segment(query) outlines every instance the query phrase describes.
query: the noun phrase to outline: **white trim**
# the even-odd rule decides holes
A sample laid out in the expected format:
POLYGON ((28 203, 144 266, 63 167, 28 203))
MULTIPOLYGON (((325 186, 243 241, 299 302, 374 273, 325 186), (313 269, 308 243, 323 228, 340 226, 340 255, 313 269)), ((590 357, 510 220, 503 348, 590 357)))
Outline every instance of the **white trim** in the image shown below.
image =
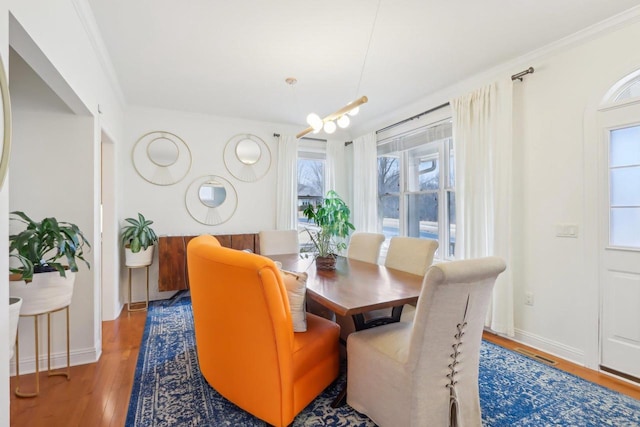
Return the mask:
POLYGON ((513 338, 507 337, 512 340, 529 346, 574 363, 578 364, 582 366, 586 366, 585 359, 585 353, 579 349, 554 341, 545 338, 517 328, 513 329, 515 334, 513 338))
MULTIPOLYGON (((94 363, 99 360, 101 353, 96 347, 74 350, 70 351, 70 365, 75 366, 94 363)), ((51 370, 66 368, 66 351, 51 353, 51 370)), ((35 373, 35 355, 27 358, 20 357, 20 369, 21 375, 35 373)), ((46 372, 47 366, 47 355, 46 351, 41 351, 39 356, 40 364, 40 372, 46 372)), ((11 360, 10 373, 11 376, 15 376, 15 357, 11 360)))
MULTIPOLYGON (((420 111, 439 105, 488 82, 518 71, 524 67, 531 66, 536 67, 536 62, 563 50, 575 47, 595 38, 613 32, 633 23, 640 21, 640 5, 630 9, 554 42, 516 58, 475 74, 471 77, 448 86, 444 89, 426 95, 415 102, 386 115, 372 120, 354 125, 351 132, 355 134, 361 134, 373 129, 377 129, 386 127, 402 118, 410 117, 420 111)), ((534 73, 530 78, 536 78, 534 73)))
POLYGON ((87 0, 71 0, 74 8, 85 30, 88 39, 107 79, 111 86, 117 100, 122 108, 127 107, 127 102, 116 72, 101 35, 96 22, 95 17, 91 8, 88 4, 87 0))

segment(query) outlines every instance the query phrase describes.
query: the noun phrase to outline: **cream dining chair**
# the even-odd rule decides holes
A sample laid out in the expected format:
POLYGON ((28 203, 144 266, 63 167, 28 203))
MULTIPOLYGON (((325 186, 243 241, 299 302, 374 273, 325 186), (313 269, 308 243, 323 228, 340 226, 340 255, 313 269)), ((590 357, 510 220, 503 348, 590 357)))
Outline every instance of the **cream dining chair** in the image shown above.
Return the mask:
POLYGON ((425 276, 413 323, 399 322, 351 333, 347 341, 348 364, 347 391, 347 403, 357 411, 365 414, 381 427, 390 426, 481 426, 481 419, 478 384, 479 354, 485 317, 496 278, 505 268, 505 262, 496 256, 486 258, 447 262, 430 267, 425 276))
MULTIPOLYGON (((351 235, 347 251, 347 258, 377 265, 382 244, 386 237, 380 233, 356 232, 351 235)), ((341 327, 341 340, 346 341, 348 335, 355 330, 355 326, 351 316, 345 316, 335 315, 335 320, 341 327)))
MULTIPOLYGON (((434 255, 438 247, 437 240, 395 236, 391 238, 384 265, 385 267, 403 271, 416 275, 423 276, 431 265, 433 261, 434 255)), ((371 324, 382 319, 388 319, 388 321, 403 321, 408 322, 412 321, 415 311, 415 306, 406 303, 402 308, 401 316, 398 319, 398 314, 399 308, 374 310, 370 312, 364 313, 364 318, 365 324, 371 324)))
POLYGON ((380 253, 381 246, 386 237, 382 234, 378 233, 355 232, 351 236, 347 250, 347 258, 370 263, 377 263, 380 253))
POLYGON ((260 254, 264 256, 297 253, 299 252, 298 230, 267 230, 259 232, 259 246, 260 254))
MULTIPOLYGON (((403 237, 397 236, 391 238, 385 261, 385 267, 391 268, 422 276, 426 273, 427 269, 432 265, 435 253, 438 247, 438 241, 430 239, 423 239, 411 237, 403 237)), ((401 321, 411 321, 415 312, 415 307, 409 304, 405 304, 401 316, 401 321)))

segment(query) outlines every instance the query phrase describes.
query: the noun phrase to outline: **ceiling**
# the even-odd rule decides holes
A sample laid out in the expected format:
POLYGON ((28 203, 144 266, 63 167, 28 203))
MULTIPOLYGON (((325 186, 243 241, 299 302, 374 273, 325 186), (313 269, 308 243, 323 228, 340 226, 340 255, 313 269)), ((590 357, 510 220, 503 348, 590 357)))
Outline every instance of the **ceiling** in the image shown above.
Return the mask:
POLYGON ((363 94, 370 99, 356 120, 371 121, 466 78, 544 46, 640 4, 640 0, 382 0, 317 1, 308 0, 88 0, 128 105, 155 107, 295 125, 305 128, 305 116, 312 111, 324 117, 363 94), (291 87, 285 83, 286 77, 295 77, 298 83, 291 87))

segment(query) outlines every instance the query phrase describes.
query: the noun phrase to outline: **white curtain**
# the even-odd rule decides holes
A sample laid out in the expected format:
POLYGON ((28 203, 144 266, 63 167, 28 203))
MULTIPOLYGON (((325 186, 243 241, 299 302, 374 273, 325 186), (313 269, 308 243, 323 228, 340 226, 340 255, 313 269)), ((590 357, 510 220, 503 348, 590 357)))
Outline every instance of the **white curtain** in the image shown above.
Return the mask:
POLYGON ((377 157, 376 136, 375 131, 371 133, 354 139, 353 144, 353 206, 351 207, 353 222, 357 232, 377 232, 377 157))
POLYGON ((326 157, 325 180, 325 191, 334 190, 340 195, 343 200, 346 200, 347 194, 347 181, 345 175, 345 145, 343 141, 333 139, 329 139, 326 144, 326 157))
POLYGON ((277 138, 278 152, 276 195, 276 229, 283 230, 297 229, 297 218, 296 214, 297 202, 297 150, 298 146, 296 138, 290 135, 282 135, 277 138))
POLYGON ((456 187, 456 258, 465 259, 494 255, 502 257, 507 262, 507 270, 500 275, 496 283, 486 325, 494 331, 514 336, 512 267, 510 263, 512 248, 512 145, 513 141, 512 122, 512 81, 505 79, 453 100, 451 104, 453 111, 453 136, 455 155, 456 187))

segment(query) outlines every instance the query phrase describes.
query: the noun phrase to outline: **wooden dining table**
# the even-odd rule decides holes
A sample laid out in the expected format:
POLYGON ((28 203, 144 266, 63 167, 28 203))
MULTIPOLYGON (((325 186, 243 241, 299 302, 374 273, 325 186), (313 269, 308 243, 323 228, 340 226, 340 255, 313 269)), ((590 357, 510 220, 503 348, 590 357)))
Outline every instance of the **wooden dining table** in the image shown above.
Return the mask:
MULTIPOLYGON (((307 284, 307 297, 338 315, 359 317, 364 313, 374 310, 392 307, 401 307, 405 304, 415 304, 420 293, 423 277, 380 265, 355 260, 343 257, 337 257, 336 270, 323 270, 317 269, 313 258, 298 254, 268 256, 273 260, 281 263, 282 269, 295 272, 304 272, 308 273, 307 284)), ((365 329, 356 322, 356 330, 365 329)))
MULTIPOLYGON (((316 268, 313 257, 299 254, 269 255, 272 260, 281 264, 281 269, 296 272, 304 272, 308 273, 307 284, 307 298, 324 307, 337 315, 352 316, 356 331, 399 321, 403 305, 416 303, 421 289, 423 277, 383 266, 342 257, 337 257, 335 270, 322 270, 316 268), (364 313, 383 308, 393 308, 392 316, 378 317, 369 321, 365 320, 364 313)), ((346 401, 346 387, 344 387, 332 403, 333 407, 341 406, 346 401)))

